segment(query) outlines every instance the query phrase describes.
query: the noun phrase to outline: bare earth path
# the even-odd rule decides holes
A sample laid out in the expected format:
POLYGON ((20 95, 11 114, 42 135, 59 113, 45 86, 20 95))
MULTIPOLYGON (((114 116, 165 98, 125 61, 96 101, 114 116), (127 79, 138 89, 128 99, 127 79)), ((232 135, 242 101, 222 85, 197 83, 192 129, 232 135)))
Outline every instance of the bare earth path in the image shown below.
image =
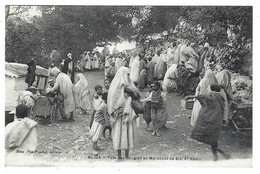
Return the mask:
MULTIPOLYGON (((140 126, 136 128, 135 135, 136 140, 135 149, 130 151, 131 160, 155 158, 161 160, 174 158, 205 161, 212 160, 212 156, 210 147, 204 144, 199 143, 191 139, 190 136, 192 128, 190 125, 190 118, 182 116, 177 116, 181 109, 180 103, 181 97, 171 93, 168 97, 167 107, 169 113, 169 117, 166 125, 167 129, 161 130, 161 137, 155 137, 151 135, 151 132, 144 129, 145 125, 142 118, 140 120, 140 126)), ((77 112, 74 113, 76 121, 72 122, 58 121, 52 126, 46 125, 38 125, 38 140, 39 144, 35 156, 45 160, 53 162, 63 160, 95 160, 97 159, 114 160, 116 153, 113 149, 111 140, 105 139, 97 143, 103 149, 97 157, 90 154, 90 146, 91 142, 89 138, 89 120, 91 111, 86 115, 82 115, 77 112)), ((225 128, 222 132, 222 137, 219 143, 220 148, 229 153, 232 159, 237 159, 252 158, 252 133, 250 132, 241 134, 235 133, 233 129, 229 128, 225 128)), ((103 78, 104 80, 103 70, 83 73, 89 82, 92 96, 93 94, 95 85, 99 84, 103 85, 103 78)), ((189 115, 192 111, 188 111, 183 113, 189 115)))

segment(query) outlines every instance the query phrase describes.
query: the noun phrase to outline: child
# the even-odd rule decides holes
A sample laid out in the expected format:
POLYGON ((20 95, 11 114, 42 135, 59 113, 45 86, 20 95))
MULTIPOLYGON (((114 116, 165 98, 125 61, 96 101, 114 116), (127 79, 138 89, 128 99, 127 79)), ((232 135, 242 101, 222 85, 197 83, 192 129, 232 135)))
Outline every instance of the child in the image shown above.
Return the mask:
POLYGON ((103 94, 104 93, 108 93, 109 88, 111 83, 111 80, 108 78, 107 77, 104 81, 104 86, 105 86, 103 94))
POLYGON ((147 98, 142 101, 147 101, 151 106, 151 119, 153 124, 154 130, 152 134, 157 136, 160 137, 159 128, 164 128, 167 120, 167 113, 165 105, 165 97, 161 91, 161 84, 157 81, 155 81, 152 85, 153 90, 148 98, 147 98))
POLYGON ((90 137, 92 141, 92 154, 97 155, 97 150, 101 150, 100 149, 97 145, 97 142, 101 137, 105 124, 105 117, 108 117, 107 101, 107 95, 103 95, 102 98, 102 100, 99 107, 96 111, 94 117, 93 123, 90 132, 90 137))
MULTIPOLYGON (((103 136, 105 139, 105 133, 108 128, 109 131, 109 139, 111 139, 111 133, 112 129, 110 125, 110 118, 108 114, 108 117, 105 117, 105 127, 103 132, 103 136)), ((108 95, 108 91, 110 86, 111 80, 107 78, 106 80, 105 78, 104 84, 105 88, 103 94, 104 95, 108 96, 106 95, 108 95)))
POLYGON ((93 95, 93 106, 94 110, 91 117, 90 122, 90 129, 91 127, 93 122, 94 116, 96 112, 100 106, 102 102, 102 93, 103 95, 102 90, 102 86, 100 85, 96 85, 95 88, 96 93, 93 95))
MULTIPOLYGON (((146 123, 146 127, 145 129, 150 131, 152 130, 149 125, 151 121, 151 106, 149 102, 148 102, 144 99, 142 100, 141 101, 141 102, 145 102, 144 105, 145 110, 143 115, 143 119, 144 119, 146 123)), ((147 85, 147 88, 148 90, 145 96, 147 98, 149 97, 152 91, 152 89, 151 85, 147 85)))

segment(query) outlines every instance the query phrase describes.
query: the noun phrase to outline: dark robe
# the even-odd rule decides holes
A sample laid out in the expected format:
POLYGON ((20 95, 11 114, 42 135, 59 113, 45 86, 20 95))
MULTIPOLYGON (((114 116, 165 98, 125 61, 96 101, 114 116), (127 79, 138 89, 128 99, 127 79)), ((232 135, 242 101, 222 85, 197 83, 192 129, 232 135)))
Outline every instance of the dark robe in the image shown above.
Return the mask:
POLYGON ((152 84, 154 81, 155 71, 154 73, 155 69, 155 63, 153 61, 149 61, 151 62, 148 62, 147 77, 147 84, 152 84))
POLYGON ((67 58, 64 62, 64 67, 63 65, 62 72, 66 74, 67 74, 68 70, 68 67, 69 63, 73 60, 69 58, 67 58))
POLYGON ((34 83, 36 74, 35 72, 36 70, 36 64, 35 60, 32 60, 27 63, 28 66, 27 73, 25 81, 28 85, 29 88, 33 83, 34 83))
POLYGON ((191 138, 203 143, 211 145, 218 141, 219 138, 221 134, 222 123, 223 119, 224 104, 224 100, 220 94, 216 93, 208 95, 199 95, 196 97, 202 106, 202 107, 199 113, 198 117, 191 135, 191 138))

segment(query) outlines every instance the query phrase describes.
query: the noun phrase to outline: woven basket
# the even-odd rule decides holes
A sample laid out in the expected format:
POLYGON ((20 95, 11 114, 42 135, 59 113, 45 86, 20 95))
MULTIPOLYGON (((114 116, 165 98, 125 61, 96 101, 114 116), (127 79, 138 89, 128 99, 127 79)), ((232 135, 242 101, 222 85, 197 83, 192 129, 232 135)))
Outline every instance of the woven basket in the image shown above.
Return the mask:
POLYGON ((193 99, 188 100, 182 99, 181 100, 181 104, 182 108, 189 110, 192 110, 193 109, 193 105, 194 103, 193 99))

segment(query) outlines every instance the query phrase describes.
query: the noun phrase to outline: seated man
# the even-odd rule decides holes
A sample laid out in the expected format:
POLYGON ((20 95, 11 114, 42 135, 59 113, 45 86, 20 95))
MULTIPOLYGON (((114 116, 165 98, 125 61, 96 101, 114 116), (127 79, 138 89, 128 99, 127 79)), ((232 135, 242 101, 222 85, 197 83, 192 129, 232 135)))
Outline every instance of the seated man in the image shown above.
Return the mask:
POLYGON ((21 104, 26 105, 29 109, 33 107, 34 104, 36 99, 41 95, 35 86, 30 86, 29 88, 24 91, 19 92, 18 97, 18 105, 21 104))
POLYGON ((5 152, 6 165, 10 165, 10 164, 15 162, 16 166, 18 163, 26 161, 24 157, 25 157, 26 154, 29 154, 28 151, 31 152, 36 150, 37 144, 37 132, 36 128, 37 122, 28 118, 26 118, 28 114, 29 108, 25 105, 21 104, 16 107, 16 114, 17 120, 13 122, 8 124, 5 129, 5 152))

